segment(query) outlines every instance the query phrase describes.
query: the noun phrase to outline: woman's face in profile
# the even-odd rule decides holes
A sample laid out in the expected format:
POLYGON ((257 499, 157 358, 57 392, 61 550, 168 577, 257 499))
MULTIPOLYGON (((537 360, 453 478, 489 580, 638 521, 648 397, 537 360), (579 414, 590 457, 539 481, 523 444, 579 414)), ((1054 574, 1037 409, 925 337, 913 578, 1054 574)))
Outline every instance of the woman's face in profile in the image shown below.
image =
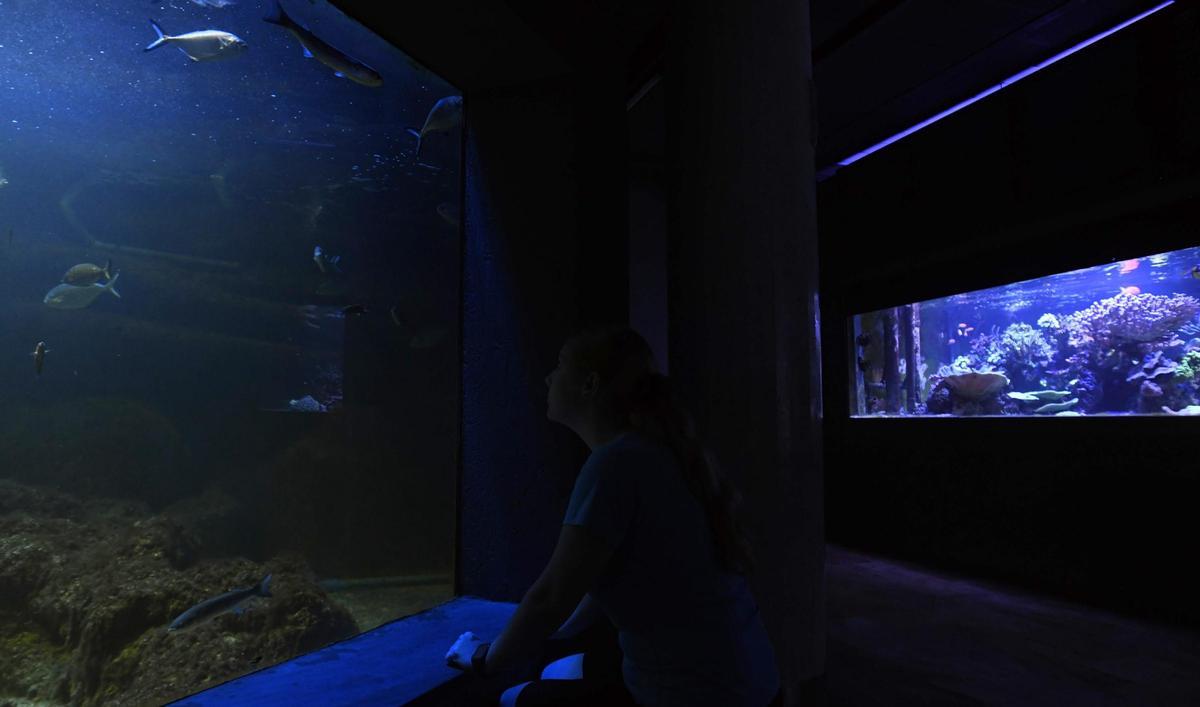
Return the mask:
POLYGON ((556 368, 547 375, 545 382, 548 388, 547 403, 547 416, 550 420, 564 424, 568 423, 578 387, 578 377, 565 346, 560 351, 556 368))

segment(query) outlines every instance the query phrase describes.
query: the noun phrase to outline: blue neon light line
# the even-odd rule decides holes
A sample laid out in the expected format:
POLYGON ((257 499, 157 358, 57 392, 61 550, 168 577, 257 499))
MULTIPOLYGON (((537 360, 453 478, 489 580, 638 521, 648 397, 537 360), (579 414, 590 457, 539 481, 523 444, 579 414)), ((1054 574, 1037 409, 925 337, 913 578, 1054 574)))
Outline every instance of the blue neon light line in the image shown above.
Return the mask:
POLYGON ((1160 4, 1137 15, 1103 32, 1081 42, 988 88, 981 92, 876 144, 837 162, 837 166, 847 166, 920 130, 1012 84, 1133 24, 1175 3, 1176 0, 1167 0, 1160 4))

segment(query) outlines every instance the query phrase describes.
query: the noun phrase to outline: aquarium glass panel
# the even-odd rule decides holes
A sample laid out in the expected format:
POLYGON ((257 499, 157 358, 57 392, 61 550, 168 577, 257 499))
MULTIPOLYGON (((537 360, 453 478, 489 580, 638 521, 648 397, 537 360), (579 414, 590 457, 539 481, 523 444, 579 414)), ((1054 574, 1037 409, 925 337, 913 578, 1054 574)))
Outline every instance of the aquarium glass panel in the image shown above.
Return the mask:
POLYGON ((0 360, 0 704, 160 704, 432 606, 452 596, 459 377, 460 198, 463 103, 457 90, 322 0, 178 0, 127 2, 0 0, 0 360))
POLYGON ((859 314, 851 318, 850 408, 854 416, 977 416, 1080 417, 1103 415, 1200 416, 1200 247, 1115 262, 998 287, 859 314))

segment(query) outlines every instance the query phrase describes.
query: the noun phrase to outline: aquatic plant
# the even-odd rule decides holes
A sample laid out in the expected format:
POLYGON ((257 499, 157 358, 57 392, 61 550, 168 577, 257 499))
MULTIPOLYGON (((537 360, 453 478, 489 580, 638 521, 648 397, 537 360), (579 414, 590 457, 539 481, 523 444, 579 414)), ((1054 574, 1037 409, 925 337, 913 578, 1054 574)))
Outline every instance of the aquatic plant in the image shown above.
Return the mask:
POLYGON ((1124 293, 1095 302, 1087 308, 1068 315, 1064 324, 1069 336, 1068 341, 1071 346, 1079 348, 1097 347, 1105 349, 1127 343, 1146 343, 1160 341, 1172 335, 1180 327, 1200 313, 1200 301, 1188 295, 1174 295, 1164 296, 1145 293, 1133 294, 1124 293))

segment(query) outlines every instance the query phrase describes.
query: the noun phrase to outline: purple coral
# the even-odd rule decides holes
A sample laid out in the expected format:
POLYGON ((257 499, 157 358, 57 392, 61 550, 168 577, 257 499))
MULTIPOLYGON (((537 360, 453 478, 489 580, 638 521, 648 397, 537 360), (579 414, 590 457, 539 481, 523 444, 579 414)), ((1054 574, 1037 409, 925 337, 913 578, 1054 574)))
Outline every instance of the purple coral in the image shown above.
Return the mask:
POLYGON ((1146 293, 1132 294, 1123 293, 1093 303, 1090 307, 1067 316, 1064 323, 1068 333, 1069 344, 1074 347, 1096 347, 1107 348, 1129 342, 1142 343, 1159 341, 1171 335, 1200 312, 1200 300, 1184 295, 1161 296, 1146 293))

